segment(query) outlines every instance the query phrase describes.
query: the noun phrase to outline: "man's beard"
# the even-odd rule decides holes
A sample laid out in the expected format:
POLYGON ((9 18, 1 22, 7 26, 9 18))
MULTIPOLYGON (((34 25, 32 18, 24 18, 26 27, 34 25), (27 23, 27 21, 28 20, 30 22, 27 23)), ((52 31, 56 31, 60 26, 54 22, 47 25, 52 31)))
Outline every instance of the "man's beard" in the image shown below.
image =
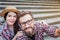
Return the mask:
POLYGON ((26 28, 24 31, 28 36, 32 36, 34 32, 34 29, 30 27, 26 28))

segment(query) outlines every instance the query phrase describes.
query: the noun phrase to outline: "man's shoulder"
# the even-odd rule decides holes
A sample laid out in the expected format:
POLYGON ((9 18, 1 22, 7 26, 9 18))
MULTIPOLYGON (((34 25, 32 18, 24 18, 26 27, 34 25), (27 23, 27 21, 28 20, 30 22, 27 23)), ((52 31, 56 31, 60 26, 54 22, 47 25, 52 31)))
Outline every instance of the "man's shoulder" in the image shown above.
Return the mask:
POLYGON ((35 21, 35 24, 40 25, 44 24, 47 25, 48 25, 46 21, 42 20, 43 21, 35 21))
POLYGON ((40 23, 41 22, 35 22, 34 26, 35 24, 35 31, 37 32, 41 30, 42 32, 42 27, 40 23))
POLYGON ((43 20, 41 21, 37 21, 35 22, 35 26, 40 27, 45 27, 50 26, 43 20))
POLYGON ((36 21, 35 24, 37 30, 42 30, 49 26, 46 22, 42 20, 43 21, 36 21))
POLYGON ((38 28, 42 27, 40 22, 35 22, 34 24, 36 28, 40 27, 38 28))

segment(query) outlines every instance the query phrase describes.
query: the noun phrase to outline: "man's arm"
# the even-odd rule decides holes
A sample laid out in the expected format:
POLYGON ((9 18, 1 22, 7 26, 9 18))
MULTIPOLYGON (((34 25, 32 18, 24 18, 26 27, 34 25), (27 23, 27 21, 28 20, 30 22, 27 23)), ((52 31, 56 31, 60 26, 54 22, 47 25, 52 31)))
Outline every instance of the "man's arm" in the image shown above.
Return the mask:
POLYGON ((44 32, 50 36, 55 37, 60 36, 60 28, 59 28, 55 26, 48 25, 45 21, 40 21, 42 22, 37 22, 37 26, 40 25, 39 27, 40 27, 44 28, 42 29, 43 31, 44 32))
POLYGON ((41 23, 43 27, 44 30, 42 31, 44 31, 49 35, 55 37, 59 37, 60 35, 60 28, 59 28, 56 26, 52 26, 47 24, 46 22, 42 21, 41 23), (45 27, 45 25, 46 25, 46 26, 45 27))

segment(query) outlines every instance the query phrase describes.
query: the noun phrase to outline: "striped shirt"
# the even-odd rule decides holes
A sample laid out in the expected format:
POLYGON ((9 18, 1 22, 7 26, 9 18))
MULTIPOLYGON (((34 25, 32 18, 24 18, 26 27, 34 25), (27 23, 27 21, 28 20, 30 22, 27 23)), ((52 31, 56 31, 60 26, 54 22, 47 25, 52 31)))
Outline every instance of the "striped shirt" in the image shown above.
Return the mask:
MULTIPOLYGON (((11 31, 7 25, 7 23, 4 23, 2 26, 3 27, 3 30, 2 30, 0 35, 1 35, 2 40, 12 40, 13 36, 14 36, 14 33, 13 33, 13 35, 11 34, 11 31)), ((13 32, 14 32, 14 31, 13 32)))
MULTIPOLYGON (((35 30, 32 32, 35 32, 35 36, 34 34, 35 39, 34 40, 44 40, 44 32, 50 36, 55 37, 57 37, 53 34, 55 34, 55 31, 57 27, 56 26, 52 26, 44 24, 45 23, 36 22, 35 25, 35 30)), ((22 33, 23 35, 17 37, 16 40, 32 40, 31 38, 27 36, 25 32, 22 31, 22 33)))

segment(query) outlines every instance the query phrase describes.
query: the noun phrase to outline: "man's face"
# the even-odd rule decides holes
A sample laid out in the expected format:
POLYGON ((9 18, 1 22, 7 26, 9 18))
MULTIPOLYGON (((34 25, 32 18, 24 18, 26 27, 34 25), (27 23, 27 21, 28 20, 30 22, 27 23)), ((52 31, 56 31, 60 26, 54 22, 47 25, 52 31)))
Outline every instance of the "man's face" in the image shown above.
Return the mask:
POLYGON ((34 22, 34 21, 30 14, 26 14, 26 15, 20 18, 19 17, 19 22, 21 25, 22 30, 24 30, 27 34, 28 35, 32 35, 33 34, 34 22))

